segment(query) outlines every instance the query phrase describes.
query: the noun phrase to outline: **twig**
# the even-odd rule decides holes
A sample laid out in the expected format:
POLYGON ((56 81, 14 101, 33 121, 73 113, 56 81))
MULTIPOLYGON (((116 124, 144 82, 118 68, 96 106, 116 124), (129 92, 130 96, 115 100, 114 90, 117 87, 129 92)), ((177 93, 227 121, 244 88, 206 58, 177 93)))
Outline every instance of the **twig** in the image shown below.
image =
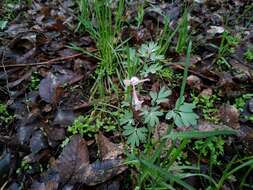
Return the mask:
POLYGON ((0 68, 5 68, 16 67, 20 67, 33 66, 44 65, 57 64, 58 62, 66 60, 75 58, 76 57, 80 57, 78 56, 82 55, 82 53, 78 53, 76 54, 64 57, 56 58, 46 61, 42 62, 34 63, 21 64, 17 64, 5 65, 6 66, 0 65, 0 68))

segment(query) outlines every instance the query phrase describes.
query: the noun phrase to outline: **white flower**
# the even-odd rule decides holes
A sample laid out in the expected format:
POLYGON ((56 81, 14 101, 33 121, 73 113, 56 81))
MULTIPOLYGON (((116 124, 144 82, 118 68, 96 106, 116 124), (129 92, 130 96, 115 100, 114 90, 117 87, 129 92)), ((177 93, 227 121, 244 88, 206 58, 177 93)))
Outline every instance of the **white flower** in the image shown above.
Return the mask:
POLYGON ((133 86, 133 92, 132 96, 133 100, 132 101, 132 105, 134 106, 135 110, 140 110, 143 102, 144 101, 140 101, 138 98, 137 93, 135 89, 135 86, 133 86))
POLYGON ((131 80, 126 79, 123 81, 126 87, 130 85, 135 86, 146 81, 147 81, 151 80, 147 78, 147 79, 140 80, 138 77, 134 76, 130 79, 131 80))
POLYGON ((136 91, 135 86, 146 81, 147 81, 151 80, 147 78, 147 79, 140 80, 138 77, 134 76, 129 80, 128 79, 124 80, 124 83, 126 87, 127 87, 131 85, 132 85, 133 89, 132 100, 132 105, 134 106, 135 110, 140 110, 142 105, 143 101, 140 101, 138 98, 137 92, 136 91))

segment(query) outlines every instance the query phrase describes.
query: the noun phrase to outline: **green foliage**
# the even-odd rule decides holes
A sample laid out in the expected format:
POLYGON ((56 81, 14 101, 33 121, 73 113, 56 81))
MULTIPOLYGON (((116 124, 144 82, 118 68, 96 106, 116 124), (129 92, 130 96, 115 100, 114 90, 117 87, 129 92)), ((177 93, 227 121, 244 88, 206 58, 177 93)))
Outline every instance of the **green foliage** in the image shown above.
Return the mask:
POLYGON ((216 124, 218 123, 220 119, 219 120, 218 114, 218 110, 215 106, 215 103, 220 100, 218 96, 217 95, 214 95, 210 96, 193 96, 193 101, 202 113, 203 118, 208 121, 212 122, 216 124))
POLYGON ((222 135, 236 135, 238 134, 237 131, 233 130, 219 130, 207 131, 191 130, 192 131, 175 132, 171 131, 168 135, 164 136, 163 139, 179 140, 188 139, 196 139, 211 138, 215 136, 222 135))
POLYGON ((89 117, 91 116, 79 116, 74 122, 72 125, 73 126, 68 127, 68 132, 74 135, 77 134, 79 134, 83 136, 93 137, 98 131, 101 126, 94 124, 90 123, 92 122, 92 118, 89 117))
POLYGON ((165 88, 167 87, 162 87, 159 92, 153 91, 149 93, 149 94, 152 99, 152 104, 153 106, 158 105, 161 103, 165 102, 169 99, 167 99, 171 94, 172 93, 171 90, 167 89, 165 88))
MULTIPOLYGON (((249 94, 244 94, 241 96, 235 99, 235 101, 233 105, 239 110, 240 110, 240 113, 241 111, 242 113, 245 108, 245 106, 248 100, 249 101, 253 96, 253 94, 247 93, 249 94)), ((253 115, 241 115, 241 117, 249 121, 253 122, 253 115)))
POLYGON ((177 101, 174 109, 170 111, 166 114, 166 119, 168 120, 173 119, 176 125, 176 126, 180 127, 185 126, 187 127, 192 125, 193 126, 197 124, 198 115, 193 112, 193 109, 196 107, 194 103, 186 103, 184 98, 184 94, 185 90, 188 71, 190 63, 190 55, 192 44, 191 40, 188 45, 186 56, 186 59, 184 72, 183 79, 180 91, 180 96, 177 101))
POLYGON ((13 120, 13 116, 9 113, 5 104, 0 103, 0 125, 7 125, 13 120))
POLYGON ((1 30, 5 29, 8 23, 8 21, 4 20, 0 20, 0 30, 1 30))
POLYGON ((229 63, 227 61, 225 57, 234 52, 234 49, 236 45, 240 42, 240 38, 238 36, 234 36, 232 35, 228 32, 224 32, 222 35, 222 37, 218 52, 217 64, 219 65, 221 69, 227 69, 231 67, 229 63))
POLYGON ((180 104, 180 102, 179 104, 180 99, 178 99, 176 105, 177 108, 178 106, 178 109, 176 109, 169 111, 166 115, 166 119, 168 120, 173 119, 176 125, 176 126, 180 127, 187 126, 185 127, 191 126, 195 126, 197 123, 198 115, 193 112, 193 109, 196 107, 194 103, 186 103, 184 102, 180 104))
POLYGON ((135 123, 134 119, 133 118, 133 113, 130 111, 125 111, 123 115, 122 117, 121 115, 120 121, 120 125, 134 125, 135 123))
POLYGON ((142 71, 141 72, 141 76, 146 77, 151 73, 152 74, 154 74, 161 70, 162 70, 163 66, 157 63, 158 64, 152 64, 149 66, 145 64, 142 71))
POLYGON ((139 28, 142 22, 143 22, 144 14, 144 4, 146 3, 140 3, 142 4, 138 4, 137 7, 137 17, 135 18, 137 22, 137 27, 139 28))
POLYGON ((22 160, 21 163, 20 169, 19 167, 16 172, 17 174, 21 174, 21 172, 28 172, 32 170, 32 166, 25 160, 22 160))
POLYGON ((12 11, 16 8, 15 7, 19 6, 20 2, 21 4, 20 0, 3 0, 1 9, 3 12, 3 17, 0 19, 1 23, 0 22, 1 27, 0 27, 2 31, 5 27, 6 27, 7 23, 12 20, 16 17, 16 15, 15 11, 12 11))
POLYGON ((92 114, 91 115, 83 116, 82 115, 75 119, 72 125, 73 126, 68 127, 68 132, 72 134, 73 135, 77 134, 81 134, 83 136, 93 137, 98 131, 103 129, 104 130, 107 132, 112 132, 116 129, 118 124, 112 118, 107 116, 105 118, 104 115, 100 114, 96 115, 92 114))
POLYGON ((139 52, 140 56, 146 59, 146 61, 148 61, 155 62, 164 60, 164 56, 159 53, 160 48, 162 48, 158 45, 159 44, 154 42, 150 42, 147 44, 142 44, 138 52, 139 52))
MULTIPOLYGON (((118 41, 116 40, 119 33, 121 29, 123 10, 124 10, 124 0, 119 0, 117 8, 114 13, 109 6, 109 2, 96 0, 95 1, 81 0, 79 4, 80 9, 79 24, 78 29, 83 29, 88 32, 95 41, 98 51, 97 53, 100 61, 98 66, 96 70, 96 80, 91 90, 93 96, 98 89, 100 96, 104 96, 106 90, 110 91, 112 90, 117 91, 117 90, 110 77, 113 74, 115 74, 118 68, 118 64, 120 64, 119 57, 117 50, 118 41), (106 81, 109 87, 106 89, 104 83, 106 81), (95 19, 96 25, 93 24, 95 19)), ((82 51, 89 55, 93 54, 86 51, 82 51)), ((71 48, 77 49, 75 46, 71 48)))
POLYGON ((253 96, 253 94, 249 93, 245 94, 243 94, 243 95, 235 99, 235 101, 233 105, 238 109, 241 111, 243 111, 244 108, 247 101, 251 99, 253 96))
POLYGON ((146 140, 148 130, 145 127, 137 128, 130 125, 127 125, 122 128, 124 128, 123 135, 127 137, 127 141, 129 145, 130 144, 133 149, 135 146, 139 146, 141 141, 143 144, 146 140))
POLYGON ((138 70, 140 67, 140 59, 137 54, 135 49, 133 48, 126 48, 127 57, 127 61, 126 61, 122 63, 125 70, 126 68, 127 72, 128 77, 126 78, 131 78, 131 77, 136 75, 138 71, 138 70))
POLYGON ((64 148, 70 141, 70 138, 68 137, 67 136, 64 140, 64 142, 63 140, 60 146, 62 147, 60 148, 64 148))
POLYGON ((148 125, 150 127, 154 127, 159 124, 159 117, 163 115, 163 112, 159 111, 159 107, 152 107, 149 109, 146 107, 144 107, 141 111, 140 116, 141 114, 144 118, 144 123, 148 125))
POLYGON ((188 19, 188 12, 189 11, 185 10, 180 24, 179 27, 179 34, 176 50, 178 53, 182 53, 187 47, 187 46, 188 41, 187 43, 189 37, 188 36, 188 24, 189 26, 188 19))
POLYGON ((249 61, 253 61, 253 48, 250 49, 250 47, 244 54, 244 58, 249 61))
POLYGON ((34 72, 31 77, 31 82, 29 86, 29 88, 31 91, 34 90, 38 90, 39 88, 40 80, 39 76, 37 72, 34 72))
POLYGON ((199 152, 200 156, 204 156, 205 157, 210 156, 210 162, 215 165, 220 164, 219 160, 218 162, 218 157, 224 154, 224 146, 225 142, 221 136, 217 137, 210 137, 204 140, 199 140, 195 141, 194 145, 194 149, 199 152))
POLYGON ((171 68, 167 67, 163 67, 162 69, 158 71, 159 75, 164 79, 168 80, 172 80, 174 76, 173 70, 171 68))

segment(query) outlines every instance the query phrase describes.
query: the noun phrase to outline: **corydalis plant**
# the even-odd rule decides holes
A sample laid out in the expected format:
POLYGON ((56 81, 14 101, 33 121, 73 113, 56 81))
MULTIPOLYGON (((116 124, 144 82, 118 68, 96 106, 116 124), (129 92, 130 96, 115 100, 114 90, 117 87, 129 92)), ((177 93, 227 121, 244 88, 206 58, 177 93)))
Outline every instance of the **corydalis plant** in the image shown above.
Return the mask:
POLYGON ((145 79, 141 80, 137 77, 133 76, 135 77, 132 77, 129 81, 128 79, 124 80, 124 83, 126 87, 130 86, 131 85, 133 89, 132 98, 132 104, 135 109, 136 110, 140 110, 142 105, 143 101, 139 100, 136 90, 135 86, 146 81, 149 81, 149 79, 145 79))
POLYGON ((161 47, 156 43, 152 42, 147 43, 149 44, 142 44, 138 52, 139 52, 140 56, 144 58, 148 59, 153 62, 160 61, 162 61, 164 58, 164 56, 159 54, 159 51, 161 47))

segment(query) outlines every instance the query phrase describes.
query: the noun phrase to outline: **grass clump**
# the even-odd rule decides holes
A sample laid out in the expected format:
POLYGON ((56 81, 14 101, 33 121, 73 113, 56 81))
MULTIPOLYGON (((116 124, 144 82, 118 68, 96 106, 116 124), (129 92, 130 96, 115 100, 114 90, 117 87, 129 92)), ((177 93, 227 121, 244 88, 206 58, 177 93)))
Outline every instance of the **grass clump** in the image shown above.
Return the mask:
MULTIPOLYGON (((92 2, 85 0, 81 0, 79 3, 80 10, 79 23, 78 28, 85 31, 89 33, 94 40, 96 41, 97 53, 96 57, 99 59, 98 68, 97 66, 96 72, 97 78, 93 87, 91 91, 92 91, 93 96, 97 90, 101 96, 104 96, 106 91, 111 89, 116 90, 115 86, 112 82, 111 76, 116 73, 117 68, 119 68, 119 59, 117 50, 120 43, 117 36, 121 30, 123 10, 124 10, 124 0, 120 0, 117 5, 114 15, 109 1, 102 1, 96 0, 92 2)), ((90 55, 92 54, 84 50, 84 53, 90 55)), ((79 49, 74 46, 72 44, 72 49, 79 49)))

